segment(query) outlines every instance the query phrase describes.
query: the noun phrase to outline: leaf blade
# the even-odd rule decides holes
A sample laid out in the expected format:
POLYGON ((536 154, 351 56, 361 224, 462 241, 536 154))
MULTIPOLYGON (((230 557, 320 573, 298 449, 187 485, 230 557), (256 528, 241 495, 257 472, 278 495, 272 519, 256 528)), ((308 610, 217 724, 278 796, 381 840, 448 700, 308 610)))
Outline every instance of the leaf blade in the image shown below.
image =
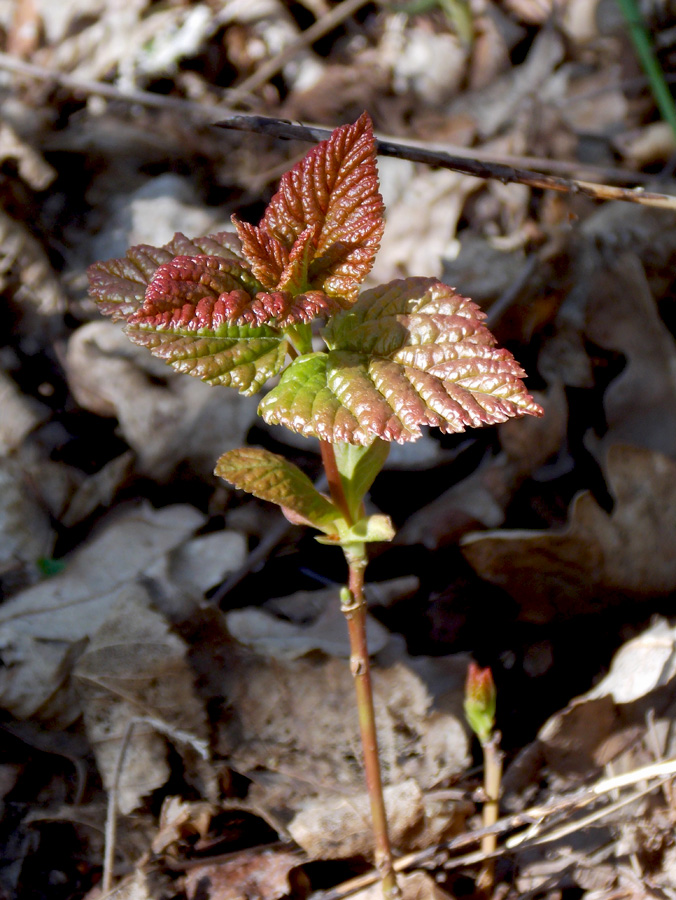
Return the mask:
POLYGON ((278 191, 273 197, 259 226, 253 226, 232 218, 242 242, 244 255, 250 260, 253 271, 268 290, 276 288, 288 267, 294 247, 301 236, 305 235, 303 246, 312 245, 311 259, 306 260, 308 286, 350 303, 356 301, 359 285, 371 269, 383 232, 383 201, 379 192, 373 130, 370 118, 365 112, 355 123, 337 128, 328 139, 315 146, 301 161, 282 177, 278 191))
POLYGON ((242 490, 289 510, 321 530, 333 531, 330 524, 341 518, 341 514, 331 501, 318 492, 308 477, 296 466, 283 457, 260 448, 242 448, 222 454, 216 466, 215 474, 242 490))
POLYGON ((422 425, 437 427, 443 432, 457 432, 487 424, 496 424, 516 415, 542 415, 542 410, 525 389, 522 371, 508 350, 496 348, 494 338, 483 323, 483 313, 471 302, 435 279, 409 278, 364 292, 355 306, 331 319, 324 333, 329 352, 297 358, 283 374, 279 384, 263 400, 258 409, 265 421, 329 441, 368 445, 375 439, 403 442, 417 440, 422 425))
POLYGON ((113 321, 125 319, 139 309, 145 299, 145 292, 157 269, 177 256, 202 254, 242 261, 239 253, 240 243, 235 234, 222 232, 190 239, 178 231, 171 241, 161 247, 138 245, 130 248, 124 257, 94 263, 88 269, 89 293, 103 315, 110 316, 113 321))

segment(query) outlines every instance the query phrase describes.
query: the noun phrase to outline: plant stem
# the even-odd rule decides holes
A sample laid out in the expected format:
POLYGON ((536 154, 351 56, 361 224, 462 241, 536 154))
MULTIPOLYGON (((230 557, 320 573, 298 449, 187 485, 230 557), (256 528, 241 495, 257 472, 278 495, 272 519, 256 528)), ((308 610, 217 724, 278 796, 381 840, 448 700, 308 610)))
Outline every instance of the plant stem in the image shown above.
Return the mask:
POLYGON ((355 684, 366 781, 370 800, 375 846, 375 862, 381 878, 384 900, 393 900, 401 896, 394 868, 388 830, 379 759, 369 658, 366 634, 366 606, 363 589, 366 558, 360 561, 351 558, 346 553, 349 569, 348 594, 341 606, 347 621, 351 651, 350 666, 355 684))
MULTIPOLYGON (((490 738, 482 743, 484 762, 484 792, 486 797, 483 808, 482 824, 484 828, 491 827, 498 821, 499 813, 499 802, 502 773, 502 761, 503 755, 500 749, 500 733, 495 731, 490 738)), ((477 888, 487 896, 492 895, 494 884, 494 859, 487 859, 484 864, 477 880, 477 888)), ((497 834, 491 834, 483 837, 481 844, 482 853, 491 854, 495 852, 497 845, 497 834)))
MULTIPOLYGON (((379 758, 369 657, 366 633, 366 604, 364 594, 364 574, 367 563, 365 544, 352 544, 343 547, 349 571, 348 588, 341 591, 341 608, 346 618, 350 643, 350 666, 355 685, 366 782, 370 801, 375 850, 375 863, 381 878, 384 900, 398 900, 401 896, 394 868, 387 823, 379 758)), ((332 499, 344 515, 349 525, 353 524, 337 464, 333 444, 320 440, 321 454, 332 499)))
POLYGON ((337 464, 333 446, 330 442, 320 440, 320 451, 331 497, 334 503, 339 509, 349 526, 354 524, 343 489, 340 475, 337 464))

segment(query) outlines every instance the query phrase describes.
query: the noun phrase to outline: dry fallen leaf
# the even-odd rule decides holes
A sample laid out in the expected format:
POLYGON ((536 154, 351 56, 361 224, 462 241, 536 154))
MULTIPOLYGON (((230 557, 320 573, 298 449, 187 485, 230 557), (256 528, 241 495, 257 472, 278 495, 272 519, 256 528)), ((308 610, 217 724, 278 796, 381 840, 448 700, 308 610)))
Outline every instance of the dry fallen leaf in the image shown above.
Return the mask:
POLYGON ((487 456, 472 474, 442 493, 434 500, 409 516, 396 536, 395 541, 406 545, 419 543, 430 549, 456 542, 464 533, 481 525, 490 528, 498 528, 504 521, 507 506, 521 484, 561 448, 565 438, 568 418, 567 401, 561 384, 553 384, 545 396, 533 391, 535 397, 545 410, 544 418, 503 423, 498 429, 504 451, 494 456, 487 456))
POLYGON ((95 534, 66 560, 67 566, 63 572, 19 593, 0 607, 0 645, 3 664, 0 668, 0 705, 18 718, 36 717, 55 724, 68 725, 79 715, 80 705, 68 683, 73 663, 83 648, 83 644, 104 622, 115 599, 128 583, 133 582, 161 556, 188 538, 205 520, 194 507, 173 505, 156 511, 147 505, 119 509, 103 523, 95 534))
POLYGON ((13 458, 0 458, 0 576, 16 567, 35 566, 40 557, 50 557, 56 538, 47 512, 44 508, 27 472, 18 460, 13 458))
MULTIPOLYGON (((340 658, 348 659, 351 651, 347 631, 336 588, 332 600, 325 604, 324 608, 313 622, 307 625, 296 625, 260 608, 250 607, 226 613, 226 623, 233 637, 241 643, 254 648, 256 652, 280 659, 295 659, 315 650, 340 658)), ((389 638, 389 632, 376 620, 368 615, 366 626, 369 651, 373 654, 382 650, 389 638)))
POLYGON ((206 758, 206 719, 202 705, 195 692, 192 672, 186 660, 187 646, 178 636, 170 632, 167 622, 149 607, 148 595, 140 585, 132 585, 122 591, 98 631, 92 635, 87 648, 78 661, 74 673, 83 707, 85 727, 106 789, 117 788, 118 808, 126 815, 140 805, 142 798, 165 783, 170 773, 167 761, 166 736, 180 753, 190 746, 199 749, 206 758), (121 770, 117 770, 121 749, 132 721, 140 718, 144 720, 135 726, 127 748, 121 770))
POLYGON ((602 458, 604 449, 613 443, 625 443, 644 447, 676 457, 676 341, 661 319, 641 262, 634 253, 623 253, 592 274, 588 290, 586 336, 601 347, 623 353, 627 358, 626 366, 611 382, 605 391, 604 402, 607 430, 602 439, 590 443, 602 458))
POLYGON ((170 475, 180 461, 189 459, 195 471, 210 475, 220 454, 245 442, 245 436, 256 415, 257 399, 241 397, 234 391, 212 388, 197 380, 176 375, 170 368, 147 353, 144 348, 134 346, 115 324, 101 321, 88 324, 78 329, 69 340, 65 363, 70 387, 79 404, 84 408, 103 416, 117 416, 123 436, 137 454, 139 471, 161 481, 170 475))
POLYGON ((188 900, 199 900, 207 896, 212 900, 278 900, 292 892, 288 877, 291 870, 300 864, 301 859, 297 851, 280 848, 273 849, 254 849, 242 850, 234 854, 232 858, 218 863, 205 862, 189 869, 184 880, 188 900))
POLYGON ((0 208, 0 290, 4 289, 10 281, 10 276, 19 286, 15 295, 18 301, 25 301, 27 309, 31 307, 42 317, 64 312, 66 308, 66 298, 59 282, 40 243, 34 238, 23 224, 8 215, 0 208))
POLYGON ((614 500, 613 510, 609 513, 600 507, 589 491, 580 494, 572 501, 566 530, 534 531, 495 531, 465 536, 462 541, 462 552, 481 577, 505 589, 518 603, 521 618, 533 622, 547 622, 554 618, 566 618, 600 610, 614 603, 667 595, 676 588, 676 556, 673 551, 676 538, 676 462, 660 454, 636 447, 614 445, 608 451, 606 467, 607 484, 614 500))
MULTIPOLYGON (((282 810, 289 819, 303 807, 316 810, 303 817, 302 840, 306 849, 327 844, 318 810, 334 805, 350 807, 363 793, 363 777, 353 679, 345 661, 315 656, 289 662, 241 654, 225 668, 223 690, 234 713, 222 726, 219 749, 237 770, 248 773, 255 783, 249 794, 260 806, 282 810)), ((423 791, 464 768, 467 762, 468 741, 463 727, 454 716, 431 710, 432 701, 422 681, 401 662, 373 672, 375 701, 384 783, 398 789, 405 781, 414 780, 423 791)), ((372 845, 366 817, 359 832, 346 832, 342 838, 332 830, 333 856, 350 855, 357 840, 363 853, 372 845)), ((434 823, 439 827, 453 827, 454 814, 449 812, 444 823, 434 823)), ((418 832, 425 827, 417 817, 418 832)), ((415 832, 407 836, 415 841, 415 832)))

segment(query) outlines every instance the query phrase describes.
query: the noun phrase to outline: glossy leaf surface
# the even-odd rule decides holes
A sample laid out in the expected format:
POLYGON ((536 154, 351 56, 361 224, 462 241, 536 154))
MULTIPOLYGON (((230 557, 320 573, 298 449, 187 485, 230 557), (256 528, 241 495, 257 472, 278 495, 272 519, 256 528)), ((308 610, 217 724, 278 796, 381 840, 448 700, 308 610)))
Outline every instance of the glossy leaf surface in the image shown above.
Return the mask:
POLYGON ((283 457, 260 448, 241 448, 227 453, 220 457, 214 473, 237 487, 259 498, 276 504, 296 514, 299 519, 310 523, 323 530, 332 530, 331 523, 341 518, 340 512, 326 497, 316 490, 309 478, 296 466, 283 457))
POLYGON ((301 356, 286 369, 279 383, 262 401, 258 410, 268 423, 281 424, 297 432, 332 442, 370 444, 375 437, 402 442, 418 439, 422 425, 437 426, 444 432, 457 432, 527 414, 542 415, 542 410, 527 392, 521 379, 524 373, 509 352, 495 347, 495 339, 482 322, 484 315, 476 305, 435 279, 413 278, 390 283, 364 293, 354 307, 331 318, 324 335, 329 351, 301 356))
POLYGON ((337 128, 329 139, 318 144, 301 161, 282 177, 279 190, 272 198, 259 227, 233 220, 242 241, 243 250, 256 276, 269 291, 288 283, 293 270, 293 281, 307 288, 321 290, 333 297, 352 302, 356 301, 359 285, 371 269, 383 232, 383 202, 379 192, 373 131, 370 117, 365 113, 353 124, 337 128))
POLYGON ((95 263, 88 268, 89 293, 98 305, 99 311, 115 320, 125 319, 142 305, 147 288, 158 267, 169 262, 175 257, 202 254, 243 262, 239 252, 240 243, 236 235, 226 232, 190 239, 178 232, 170 242, 159 248, 148 245, 140 245, 129 248, 125 257, 95 263))

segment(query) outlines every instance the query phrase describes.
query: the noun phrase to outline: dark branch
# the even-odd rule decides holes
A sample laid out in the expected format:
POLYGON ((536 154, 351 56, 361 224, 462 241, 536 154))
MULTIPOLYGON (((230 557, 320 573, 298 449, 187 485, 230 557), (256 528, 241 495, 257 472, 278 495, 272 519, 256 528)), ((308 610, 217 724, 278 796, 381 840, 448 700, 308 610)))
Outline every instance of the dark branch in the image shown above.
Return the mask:
MULTIPOLYGON (((676 210, 676 197, 645 191, 642 187, 631 189, 576 180, 532 171, 503 164, 456 156, 444 152, 411 145, 377 139, 377 149, 380 154, 452 170, 464 174, 484 179, 494 179, 506 183, 520 183, 533 187, 561 192, 582 194, 597 200, 619 200, 676 210)), ((332 132, 328 129, 293 123, 281 119, 255 115, 237 115, 216 123, 218 127, 263 134, 285 139, 301 140, 315 143, 327 139, 332 132)))

